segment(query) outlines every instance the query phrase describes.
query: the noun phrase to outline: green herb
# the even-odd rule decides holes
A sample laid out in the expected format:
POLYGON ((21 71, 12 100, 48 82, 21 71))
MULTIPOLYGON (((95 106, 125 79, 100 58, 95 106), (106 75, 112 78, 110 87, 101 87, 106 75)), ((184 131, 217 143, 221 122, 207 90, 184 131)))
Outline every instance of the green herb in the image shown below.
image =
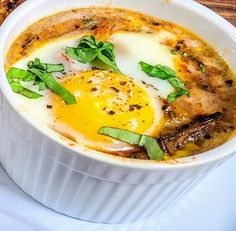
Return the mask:
POLYGON ((135 145, 143 147, 147 152, 148 155, 151 160, 163 160, 163 152, 155 139, 155 138, 148 136, 144 135, 140 135, 129 131, 116 128, 108 127, 103 127, 99 129, 98 134, 102 135, 106 135, 116 139, 120 140, 129 144, 135 145))
POLYGON ((31 99, 36 99, 40 97, 42 97, 42 95, 27 89, 22 86, 20 82, 25 80, 26 78, 26 81, 30 81, 34 79, 34 78, 33 74, 25 70, 13 67, 9 69, 9 70, 7 73, 7 79, 11 87, 14 92, 22 95, 31 99))
POLYGON ((8 70, 7 74, 7 78, 10 85, 13 91, 20 94, 32 99, 38 98, 42 96, 42 95, 32 91, 25 88, 21 85, 21 81, 24 82, 34 81, 33 86, 38 85, 39 87, 39 91, 44 91, 47 87, 64 100, 68 104, 75 104, 76 100, 74 96, 57 82, 54 78, 52 74, 54 72, 63 72, 65 67, 61 64, 53 64, 41 63, 40 59, 36 58, 34 61, 30 61, 27 65, 29 70, 24 70, 17 68, 13 67, 8 70))
POLYGON ((61 64, 50 64, 42 63, 41 64, 40 59, 36 58, 34 61, 30 61, 28 64, 29 72, 33 73, 37 78, 35 80, 35 84, 39 83, 38 84, 39 86, 39 91, 45 90, 46 86, 56 94, 61 97, 64 102, 68 104, 75 104, 76 100, 74 96, 56 81, 52 74, 54 72, 63 72, 65 67, 61 64))
POLYGON ((181 50, 177 47, 177 48, 171 51, 171 53, 176 55, 177 54, 183 55, 182 56, 190 59, 195 62, 196 62, 202 73, 206 73, 206 68, 203 62, 201 61, 197 58, 191 54, 190 54, 187 52, 185 52, 181 50))
POLYGON ((41 81, 40 80, 38 84, 39 86, 39 91, 44 91, 46 88, 46 83, 41 81))
POLYGON ((172 93, 169 94, 167 98, 168 102, 172 103, 173 102, 179 97, 183 95, 189 95, 189 92, 186 88, 185 90, 185 86, 182 80, 176 75, 175 71, 170 68, 166 66, 159 65, 153 66, 143 62, 138 63, 140 64, 142 71, 146 73, 147 75, 151 77, 155 77, 163 80, 167 80, 171 85, 171 86, 175 88, 176 91, 172 93))
POLYGON ((41 97, 43 96, 37 93, 32 91, 25 88, 18 82, 14 82, 11 84, 10 85, 12 89, 15 93, 18 93, 28 98, 32 99, 36 99, 40 97, 41 97))
MULTIPOLYGON (((63 72, 64 70, 64 66, 61 64, 55 64, 41 63, 40 59, 36 57, 34 61, 30 61, 27 65, 29 69, 37 69, 42 71, 46 73, 63 72)), ((41 80, 38 76, 33 75, 34 77, 34 84, 32 85, 38 85, 39 87, 39 91, 44 91, 46 88, 46 83, 41 80)), ((28 81, 32 80, 30 78, 26 79, 24 77, 23 81, 28 81)))
POLYGON ((186 89, 183 89, 179 90, 180 91, 170 93, 167 97, 168 102, 172 103, 173 102, 179 97, 183 95, 189 95, 189 91, 186 90, 186 89))
POLYGON ((63 101, 68 104, 75 104, 76 102, 76 100, 74 96, 62 86, 55 80, 51 73, 46 73, 41 70, 35 69, 30 69, 31 74, 32 73, 41 79, 46 85, 50 90, 62 98, 63 101))
POLYGON ((106 42, 97 41, 95 37, 93 36, 84 36, 80 41, 77 47, 75 48, 71 47, 67 47, 66 50, 66 54, 71 58, 80 62, 85 63, 90 63, 95 60, 97 59, 101 61, 118 73, 122 73, 121 72, 117 66, 115 59, 114 50, 114 46, 112 43, 106 42))
POLYGON ((38 69, 46 72, 47 73, 59 72, 63 72, 64 70, 64 66, 61 64, 52 64, 42 63, 41 64, 40 59, 36 58, 34 61, 30 61, 27 65, 29 69, 38 69))
POLYGON ((63 101, 68 104, 75 104, 76 100, 74 96, 56 81, 52 74, 54 72, 63 72, 65 67, 61 64, 53 64, 41 63, 40 59, 36 58, 34 61, 30 61, 28 64, 29 72, 33 73, 35 77, 36 76, 34 84, 38 84, 39 86, 39 91, 43 91, 47 87, 53 92, 62 98, 63 101))
POLYGON ((13 67, 12 68, 11 67, 7 73, 7 78, 9 83, 13 83, 11 82, 21 80, 25 78, 29 78, 33 80, 34 77, 33 74, 25 70, 13 67))
POLYGON ((92 19, 86 18, 88 19, 83 19, 83 25, 87 25, 91 23, 92 21, 92 19))

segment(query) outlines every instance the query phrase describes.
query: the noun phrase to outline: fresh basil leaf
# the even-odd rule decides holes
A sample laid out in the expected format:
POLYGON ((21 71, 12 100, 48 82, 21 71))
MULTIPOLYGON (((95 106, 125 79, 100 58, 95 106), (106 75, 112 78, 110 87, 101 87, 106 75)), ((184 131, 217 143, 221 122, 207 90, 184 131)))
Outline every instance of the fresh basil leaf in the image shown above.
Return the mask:
POLYGON ((45 90, 47 86, 46 86, 45 82, 43 82, 40 78, 36 76, 35 81, 34 80, 33 86, 34 86, 38 85, 39 89, 39 91, 44 91, 45 90))
POLYGON ((44 68, 47 73, 59 72, 63 72, 64 71, 64 67, 63 64, 52 64, 42 63, 43 68, 44 68))
POLYGON ((155 138, 149 136, 143 135, 140 140, 139 142, 139 146, 143 146, 145 150, 146 150, 148 155, 151 160, 163 160, 163 152, 160 147, 155 138))
POLYGON ((45 70, 41 63, 39 58, 35 58, 35 60, 33 61, 29 61, 27 65, 29 69, 35 68, 36 69, 45 70))
POLYGON ((98 49, 84 48, 76 48, 74 52, 75 52, 75 54, 78 58, 77 60, 83 63, 89 63, 93 61, 98 55, 99 51, 98 49))
POLYGON ((143 147, 147 152, 148 155, 151 160, 163 160, 163 152, 160 147, 155 138, 145 135, 141 135, 125 130, 124 130, 117 128, 107 127, 103 127, 99 129, 98 134, 102 135, 106 135, 116 139, 120 140, 129 144, 135 145, 143 147))
POLYGON ((46 88, 46 83, 41 81, 38 83, 39 87, 39 91, 44 91, 46 88))
POLYGON ((30 75, 25 77, 21 80, 24 82, 36 81, 35 80, 35 76, 34 75, 30 75))
POLYGON ((58 72, 62 72, 64 71, 64 67, 63 64, 55 64, 41 63, 40 59, 36 57, 34 61, 30 61, 27 65, 29 69, 37 69, 42 70, 48 73, 58 72))
POLYGON ((31 99, 36 99, 40 97, 41 97, 41 95, 37 93, 27 89, 23 87, 20 83, 20 81, 33 81, 35 78, 35 76, 31 73, 25 70, 13 67, 9 69, 7 73, 7 79, 9 83, 11 88, 14 92, 22 95, 31 99))
POLYGON ((108 127, 103 127, 99 129, 98 134, 110 136, 111 137, 122 141, 133 145, 138 145, 141 137, 141 135, 128 131, 116 128, 108 127))
POLYGON ((171 69, 168 67, 159 65, 153 66, 143 62, 141 62, 139 63, 143 72, 144 72, 151 77, 158 77, 160 79, 165 80, 171 77, 173 77, 175 76, 175 72, 171 69))
POLYGON ((76 49, 72 47, 66 47, 65 53, 72 59, 77 61, 81 62, 78 56, 77 55, 76 53, 75 55, 75 51, 76 49))
POLYGON ((96 40, 94 36, 83 36, 80 41, 79 46, 86 48, 92 48, 97 49, 99 47, 96 40))
POLYGON ((36 99, 40 97, 41 97, 43 96, 39 94, 25 88, 19 83, 21 82, 15 82, 17 81, 13 82, 10 85, 12 89, 14 92, 22 95, 27 97, 28 98, 32 99, 36 99))
POLYGON ((7 79, 9 83, 13 83, 11 82, 16 81, 26 79, 32 79, 32 81, 34 77, 33 74, 25 70, 13 67, 9 69, 6 75, 7 75, 7 79))
POLYGON ((121 73, 121 72, 114 61, 115 60, 109 59, 109 57, 103 54, 99 54, 98 57, 101 61, 112 68, 115 72, 120 73, 121 73))
POLYGON ((176 75, 175 71, 168 67, 160 65, 153 66, 143 62, 140 62, 140 64, 142 71, 146 73, 147 75, 151 77, 155 77, 163 80, 167 80, 176 91, 177 92, 170 93, 167 98, 168 102, 172 103, 173 102, 179 97, 183 95, 185 95, 189 96, 189 91, 186 89, 185 88, 184 82, 176 75))
POLYGON ((7 74, 7 78, 10 85, 12 89, 15 93, 18 93, 27 97, 33 99, 41 97, 41 95, 25 88, 20 84, 20 80, 21 81, 25 82, 34 81, 33 85, 38 85, 39 87, 39 91, 44 91, 46 88, 46 86, 51 86, 48 88, 53 88, 54 92, 59 92, 59 96, 63 95, 63 99, 66 103, 71 104, 76 102, 74 96, 65 89, 58 83, 56 81, 53 77, 51 73, 56 72, 63 72, 65 67, 61 64, 55 64, 41 63, 40 59, 36 57, 34 61, 30 61, 27 65, 29 70, 25 70, 13 67, 8 70, 7 74), (42 77, 43 75, 45 78, 43 81, 42 77), (56 84, 51 84, 49 83, 54 83, 56 82, 56 84), (44 81, 45 79, 48 81, 46 82, 44 81), (62 90, 59 89, 62 88, 62 90), (32 72, 34 71, 35 73, 32 72), (40 72, 40 77, 39 75, 40 72), (46 76, 48 77, 47 79, 46 76))
POLYGON ((10 85, 12 89, 15 93, 18 93, 24 89, 24 87, 19 83, 21 82, 12 82, 10 85))
POLYGON ((78 61, 84 63, 90 63, 94 61, 96 59, 98 59, 118 73, 122 73, 121 72, 117 66, 115 59, 114 51, 114 47, 112 43, 106 42, 97 41, 94 36, 85 36, 83 37, 82 37, 77 47, 76 48, 68 47, 66 49, 66 53, 70 58, 78 61))
POLYGON ((40 82, 42 82, 41 79, 36 76, 34 81, 33 86, 38 85, 39 85, 40 82))
POLYGON ((167 99, 169 103, 173 103, 179 96, 181 96, 180 92, 174 92, 170 93, 167 97, 167 99))
POLYGON ((181 79, 180 80, 177 76, 175 77, 171 77, 167 79, 168 81, 171 85, 173 87, 178 90, 184 89, 185 88, 184 84, 181 79))
POLYGON ((68 104, 74 104, 76 103, 76 99, 75 98, 71 93, 58 83, 53 77, 51 73, 46 73, 40 70, 36 69, 30 69, 30 72, 34 74, 40 78, 44 83, 45 81, 46 86, 56 94, 61 97, 64 102, 68 104))
POLYGON ((173 103, 177 98, 183 95, 185 95, 189 96, 189 91, 185 89, 180 89, 179 91, 171 93, 168 95, 167 99, 169 103, 173 103))
POLYGON ((19 92, 18 93, 30 99, 37 99, 43 96, 37 93, 32 91, 25 88, 19 92))

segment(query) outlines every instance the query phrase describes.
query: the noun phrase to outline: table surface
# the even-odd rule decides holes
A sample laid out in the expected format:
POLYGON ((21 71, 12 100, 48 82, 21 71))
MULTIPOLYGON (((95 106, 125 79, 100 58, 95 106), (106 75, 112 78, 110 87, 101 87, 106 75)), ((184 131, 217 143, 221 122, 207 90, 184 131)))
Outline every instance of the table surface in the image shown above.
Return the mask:
POLYGON ((214 11, 221 15, 229 21, 235 26, 236 26, 236 0, 198 0, 196 1, 208 7, 214 11))

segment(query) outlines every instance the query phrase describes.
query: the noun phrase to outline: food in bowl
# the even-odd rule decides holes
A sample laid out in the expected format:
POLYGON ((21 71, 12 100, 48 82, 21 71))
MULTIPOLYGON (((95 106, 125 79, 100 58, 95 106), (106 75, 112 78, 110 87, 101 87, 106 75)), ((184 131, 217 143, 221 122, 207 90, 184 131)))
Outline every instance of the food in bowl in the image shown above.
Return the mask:
POLYGON ((193 155, 212 149, 227 141, 235 132, 236 89, 234 84, 235 76, 226 63, 215 50, 193 33, 175 24, 132 11, 123 9, 103 7, 92 7, 69 10, 41 19, 30 26, 17 37, 7 53, 5 60, 5 68, 9 84, 26 110, 37 119, 41 121, 69 141, 71 145, 82 145, 101 152, 129 158, 159 160, 166 160, 193 155))
MULTIPOLYGON (((111 223, 117 223, 132 222, 156 216, 165 210, 171 207, 211 171, 221 164, 235 152, 235 137, 214 149, 195 156, 168 161, 151 161, 108 155, 84 146, 73 141, 74 136, 70 137, 68 133, 63 136, 53 130, 46 124, 45 119, 33 106, 38 99, 29 99, 19 94, 15 95, 5 77, 4 64, 7 72, 12 67, 20 68, 25 71, 40 66, 40 73, 48 76, 48 72, 58 70, 49 77, 55 87, 55 79, 59 85, 59 91, 54 89, 59 97, 71 104, 78 96, 65 87, 63 80, 56 79, 67 69, 61 60, 50 60, 46 57, 37 56, 30 58, 35 49, 24 56, 29 58, 23 67, 15 65, 21 58, 10 65, 7 64, 6 54, 13 40, 30 25, 41 19, 59 12, 74 8, 96 6, 126 8, 175 22, 198 34, 215 47, 235 71, 232 60, 236 59, 234 51, 235 43, 235 29, 223 19, 193 1, 187 1, 183 6, 182 1, 167 1, 163 0, 137 1, 109 1, 85 0, 87 1, 59 0, 55 1, 43 0, 40 1, 28 1, 9 16, 0 29, 0 53, 1 90, 0 117, 1 129, 0 160, 2 165, 15 183, 34 199, 55 210, 64 214, 89 221, 111 223), (62 63, 65 70, 60 74, 62 70, 62 63), (47 64, 60 64, 51 66, 47 64), (66 94, 60 94, 66 90, 66 94)), ((72 53, 81 43, 82 37, 87 36, 85 41, 94 40, 104 43, 109 42, 114 46, 113 50, 116 66, 111 62, 113 69, 117 67, 124 77, 135 77, 122 73, 125 71, 120 62, 116 52, 117 46, 111 39, 99 38, 87 30, 87 34, 77 33, 77 41, 64 44, 62 50, 65 55, 66 46, 72 53)), ((222 112, 214 111, 199 119, 193 119, 192 123, 199 125, 199 123, 208 127, 209 120, 217 125, 222 112)), ((42 94, 44 91, 38 91, 40 85, 45 88, 44 83, 37 84, 35 89, 32 88, 32 82, 19 82, 25 88, 18 88, 27 94, 30 89, 32 95, 42 94)), ((84 64, 73 59, 68 59, 79 65, 89 65, 82 68, 87 74, 89 66, 93 71, 112 71, 112 68, 108 69, 97 64, 90 67, 90 63, 84 64)), ((45 27, 44 39, 46 43, 38 42, 39 48, 49 41, 57 41, 51 30, 45 27)), ((191 54, 205 65, 192 61, 196 68, 204 72, 204 68, 208 69, 208 64, 197 55, 191 54)), ((51 102, 42 102, 42 114, 55 109, 51 102)), ((183 82, 182 89, 190 90, 185 80, 177 72, 177 68, 169 66, 183 82)), ((141 69, 139 62, 154 66, 159 64, 144 59, 138 60, 137 70, 141 69)), ((165 81, 161 81, 157 84, 165 84, 170 90, 163 98, 176 90, 165 81)), ((134 82, 134 88, 146 89, 144 83, 134 82)), ((48 93, 40 99, 49 99, 54 93, 50 93, 51 89, 47 89, 48 93)), ((113 78, 120 76, 117 70, 111 73, 113 78)), ((158 79, 149 77, 146 73, 142 72, 148 81, 158 79)), ((13 86, 18 81, 14 78, 8 82, 13 86)), ((54 22, 58 25, 63 21, 56 18, 54 22)), ((105 124, 100 132, 105 133, 107 128, 105 124)), ((39 36, 41 29, 38 23, 37 34, 39 36)), ((147 140, 154 138, 151 134, 146 136, 147 140)), ((170 54, 176 58, 182 54, 170 54)), ((31 38, 20 45, 25 46, 31 38)), ((139 136, 146 133, 133 132, 139 136)), ((148 100, 151 96, 147 91, 146 95, 148 100)), ((34 72, 38 74, 39 68, 35 68, 34 72)), ((57 26, 52 26, 53 30, 57 30, 57 26)), ((174 103, 180 100, 180 95, 174 103)), ((158 65, 165 66, 165 62, 158 65)), ((141 148, 136 144, 134 148, 141 148)), ((74 17, 79 17, 75 12, 74 17)), ((73 22, 73 16, 69 19, 73 22)), ((78 74, 82 71, 78 71, 74 74, 78 74)), ((64 29, 70 30, 68 26, 64 29)), ((37 38, 35 35, 35 46, 37 38)), ((54 52, 51 48, 50 54, 54 52)), ((130 65, 126 65, 127 70, 130 65)))

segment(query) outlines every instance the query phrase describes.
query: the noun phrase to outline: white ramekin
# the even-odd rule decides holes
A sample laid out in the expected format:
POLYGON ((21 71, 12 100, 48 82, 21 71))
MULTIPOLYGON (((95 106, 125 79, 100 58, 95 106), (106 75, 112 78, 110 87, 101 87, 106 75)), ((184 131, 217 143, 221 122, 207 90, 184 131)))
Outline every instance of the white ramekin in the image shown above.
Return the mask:
POLYGON ((84 148, 68 147, 49 128, 37 121, 24 110, 11 90, 5 77, 4 68, 4 56, 14 38, 24 29, 36 20, 53 13, 74 7, 101 6, 108 6, 121 7, 139 11, 180 24, 199 35, 217 50, 236 73, 236 67, 235 63, 236 57, 236 32, 234 27, 226 21, 208 9, 190 0, 174 0, 170 1, 162 0, 127 0, 123 1, 117 0, 112 1, 96 0, 29 0, 12 13, 1 27, 0 32, 0 137, 0 160, 10 177, 28 194, 41 203, 59 212, 78 218, 95 222, 116 223, 132 222, 154 216, 171 206, 182 197, 212 170, 221 164, 236 151, 236 137, 215 149, 199 155, 194 158, 184 158, 175 163, 159 163, 151 161, 132 160, 115 157, 84 148))

